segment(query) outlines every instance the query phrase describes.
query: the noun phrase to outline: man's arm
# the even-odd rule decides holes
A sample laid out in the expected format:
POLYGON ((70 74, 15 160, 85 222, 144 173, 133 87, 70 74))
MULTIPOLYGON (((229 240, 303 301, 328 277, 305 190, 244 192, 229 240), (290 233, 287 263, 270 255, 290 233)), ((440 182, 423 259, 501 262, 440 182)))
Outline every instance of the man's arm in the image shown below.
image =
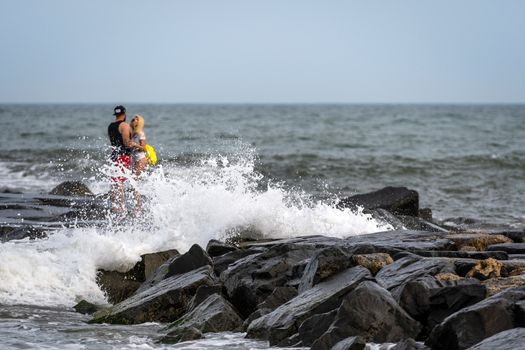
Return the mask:
POLYGON ((131 137, 131 130, 129 124, 125 122, 122 122, 119 126, 119 132, 121 133, 124 145, 128 148, 131 148, 133 143, 132 144, 131 137))

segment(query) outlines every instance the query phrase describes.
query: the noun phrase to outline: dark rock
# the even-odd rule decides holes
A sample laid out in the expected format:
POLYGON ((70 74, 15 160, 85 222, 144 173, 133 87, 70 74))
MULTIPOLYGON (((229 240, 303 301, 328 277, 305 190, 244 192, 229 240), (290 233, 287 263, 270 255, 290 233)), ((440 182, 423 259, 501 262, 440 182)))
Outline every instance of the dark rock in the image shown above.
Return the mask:
POLYGON ((361 206, 367 209, 373 209, 382 208, 394 214, 401 215, 418 216, 419 204, 419 196, 416 191, 407 189, 406 187, 386 187, 377 191, 363 194, 360 194, 343 199, 338 205, 341 207, 354 208, 361 206))
POLYGON ((220 294, 223 288, 219 285, 213 285, 211 286, 205 285, 199 287, 190 302, 188 308, 190 311, 194 309, 210 296, 216 294, 220 294))
POLYGON ((364 350, 366 346, 366 341, 361 337, 358 336, 354 337, 349 337, 336 343, 331 349, 325 349, 328 350, 364 350))
POLYGON ((12 240, 18 240, 28 238, 31 240, 47 238, 48 236, 45 229, 39 227, 29 226, 22 226, 22 227, 7 229, 3 229, 2 235, 0 237, 0 242, 6 242, 12 240))
POLYGON ((255 309, 256 305, 264 301, 273 291, 275 287, 281 286, 285 286, 289 281, 294 279, 294 273, 297 264, 304 264, 303 260, 308 259, 316 252, 316 246, 310 245, 283 243, 272 246, 261 253, 250 255, 232 264, 222 273, 220 277, 227 292, 228 299, 232 302, 244 318, 248 317, 255 309))
POLYGON ((368 270, 360 266, 357 266, 346 270, 316 285, 279 307, 275 310, 255 320, 248 326, 247 337, 269 340, 271 345, 278 343, 297 333, 299 327, 303 322, 314 314, 325 313, 335 309, 339 307, 345 294, 352 290, 363 281, 372 278, 368 270))
POLYGON ((294 298, 298 295, 297 289, 293 287, 288 287, 285 286, 281 287, 276 287, 268 297, 261 303, 257 305, 257 309, 267 309, 271 311, 275 310, 278 307, 285 303, 294 298))
POLYGON ((197 329, 193 327, 187 328, 176 328, 172 330, 169 334, 162 337, 158 342, 166 344, 174 344, 187 341, 196 340, 204 338, 204 335, 197 329))
POLYGON ((312 315, 311 317, 302 322, 298 329, 299 338, 301 339, 301 345, 306 346, 311 346, 314 341, 318 339, 320 335, 326 332, 334 321, 338 311, 339 310, 335 309, 331 311, 326 313, 312 315))
POLYGON ((417 343, 414 339, 410 338, 403 340, 399 342, 393 347, 388 350, 430 350, 430 348, 429 348, 422 343, 417 343))
POLYGON ((499 260, 508 260, 509 256, 506 252, 502 251, 416 251, 413 253, 425 257, 445 257, 454 258, 473 259, 482 260, 492 258, 499 260))
POLYGON ((146 254, 142 255, 140 261, 134 265, 132 269, 124 273, 115 271, 111 271, 99 270, 97 278, 97 282, 105 292, 109 302, 114 304, 122 301, 126 299, 138 290, 145 281, 158 269, 160 265, 171 257, 179 253, 175 250, 168 250, 168 251, 146 254))
POLYGON ((75 181, 67 181, 60 184, 53 189, 49 194, 53 195, 66 196, 95 196, 91 191, 86 185, 81 182, 75 181))
POLYGON ((496 334, 490 337, 485 339, 479 343, 469 348, 469 350, 525 350, 525 328, 516 328, 508 330, 496 334))
POLYGON ((316 253, 306 266, 297 292, 301 293, 305 291, 321 281, 341 271, 346 269, 352 265, 351 255, 339 247, 332 246, 334 247, 328 247, 321 250, 316 253))
POLYGON ((179 318, 187 312, 191 299, 195 294, 198 288, 203 285, 213 286, 217 284, 217 280, 210 266, 204 266, 199 269, 164 279, 150 288, 140 293, 138 293, 106 310, 96 313, 90 323, 136 324, 146 322, 171 322, 179 318))
POLYGON ((132 278, 134 277, 127 273, 123 273, 116 271, 112 271, 98 270, 97 283, 105 293, 108 301, 113 304, 121 302, 131 296, 140 286, 143 283, 132 278))
POLYGON ((176 275, 185 273, 196 269, 205 266, 213 266, 213 262, 207 253, 198 245, 194 244, 185 254, 173 257, 170 261, 166 278, 176 275))
POLYGON ((213 294, 197 306, 191 311, 171 324, 168 329, 183 328, 193 327, 200 330, 202 333, 213 332, 238 331, 242 325, 243 321, 230 303, 224 299, 220 294, 213 294))
POLYGON ((434 250, 450 250, 454 246, 453 242, 447 239, 447 234, 443 232, 412 231, 408 230, 398 230, 394 231, 388 231, 349 237, 345 240, 346 245, 352 248, 353 254, 383 253, 387 253, 393 256, 397 253, 404 251, 412 252, 434 250), (362 249, 368 246, 368 249, 362 249), (372 250, 370 246, 374 247, 372 250))
POLYGON ((400 287, 396 288, 394 297, 402 308, 408 312, 413 317, 424 325, 426 335, 435 326, 443 321, 446 317, 463 308, 474 304, 482 300, 487 296, 486 287, 480 284, 479 280, 473 279, 443 280, 438 277, 428 275, 411 281, 410 281, 400 287))
POLYGON ((92 314, 96 312, 101 309, 100 307, 94 304, 90 303, 85 300, 81 300, 80 302, 73 307, 74 308, 76 312, 84 314, 92 314))
POLYGON ((418 216, 422 219, 428 221, 432 221, 432 219, 433 217, 431 208, 420 208, 418 212, 418 216))
POLYGON ((525 254, 525 243, 504 243, 500 244, 496 244, 488 246, 487 249, 489 251, 504 251, 508 253, 509 254, 525 254))
POLYGON ((233 263, 247 256, 254 254, 260 253, 264 250, 258 249, 244 249, 240 250, 236 250, 217 257, 213 257, 214 270, 217 275, 218 276, 230 266, 233 263))
POLYGON ((182 255, 174 254, 166 261, 151 273, 137 290, 136 293, 140 293, 150 288, 161 281, 172 276, 188 272, 203 266, 211 266, 212 264, 211 258, 203 251, 201 247, 197 245, 193 245, 188 252, 182 255))
POLYGON ((365 281, 345 297, 330 328, 318 339, 312 345, 311 350, 328 349, 339 341, 351 336, 361 336, 367 341, 378 343, 399 341, 403 339, 416 337, 421 329, 421 325, 407 314, 397 303, 388 291, 371 281, 365 281))
POLYGON ((207 245, 206 250, 207 253, 211 258, 223 255, 232 251, 239 250, 235 246, 215 240, 210 240, 207 245))
POLYGON ((397 217, 402 223, 404 228, 411 230, 418 230, 432 232, 449 232, 449 230, 434 223, 425 220, 419 217, 404 215, 398 215, 397 217))
POLYGON ((523 325, 515 323, 518 319, 516 312, 516 302, 520 301, 525 298, 525 287, 516 287, 497 294, 478 303, 460 310, 446 318, 443 322, 434 328, 426 342, 433 350, 447 350, 466 349, 493 335, 503 331, 523 325))
POLYGON ((380 270, 376 276, 378 283, 385 288, 389 290, 399 287, 410 281, 426 276, 434 276, 440 273, 455 273, 455 266, 454 261, 446 258, 422 258, 412 255, 398 260, 380 270))
POLYGON ((158 268, 172 257, 179 255, 179 252, 174 249, 165 251, 141 255, 141 260, 128 272, 133 275, 135 280, 143 282, 153 275, 158 268))

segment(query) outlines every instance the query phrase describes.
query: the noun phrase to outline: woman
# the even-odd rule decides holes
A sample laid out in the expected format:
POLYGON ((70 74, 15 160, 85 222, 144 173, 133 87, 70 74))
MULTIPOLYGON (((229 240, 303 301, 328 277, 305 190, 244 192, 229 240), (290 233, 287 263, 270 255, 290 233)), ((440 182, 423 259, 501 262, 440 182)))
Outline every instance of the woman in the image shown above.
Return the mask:
POLYGON ((133 172, 138 178, 146 168, 148 164, 148 159, 145 152, 146 141, 146 137, 144 131, 144 118, 139 115, 135 115, 131 122, 132 134, 132 154, 131 154, 133 162, 133 172))

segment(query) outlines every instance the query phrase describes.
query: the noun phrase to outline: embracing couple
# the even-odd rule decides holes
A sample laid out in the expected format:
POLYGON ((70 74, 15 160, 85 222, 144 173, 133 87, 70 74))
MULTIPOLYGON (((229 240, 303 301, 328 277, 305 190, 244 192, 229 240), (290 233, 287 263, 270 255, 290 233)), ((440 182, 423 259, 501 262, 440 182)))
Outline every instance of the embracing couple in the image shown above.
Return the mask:
MULTIPOLYGON (((137 180, 148 165, 148 159, 146 155, 146 137, 144 131, 144 118, 139 115, 135 115, 129 125, 126 121, 126 108, 121 105, 117 105, 114 109, 114 121, 108 125, 108 134, 112 149, 111 160, 116 169, 119 174, 112 177, 112 188, 110 193, 111 201, 111 211, 114 213, 121 213, 125 211, 125 201, 124 184, 127 178, 125 175, 133 174, 137 180)), ((135 206, 136 211, 141 211, 141 196, 135 189, 134 194, 136 203, 135 206)))

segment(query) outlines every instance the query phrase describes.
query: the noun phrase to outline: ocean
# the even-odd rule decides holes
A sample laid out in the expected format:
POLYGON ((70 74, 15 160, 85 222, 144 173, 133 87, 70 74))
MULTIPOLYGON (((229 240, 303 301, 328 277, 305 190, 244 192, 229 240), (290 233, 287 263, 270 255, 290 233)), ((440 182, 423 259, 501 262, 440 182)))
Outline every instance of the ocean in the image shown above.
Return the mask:
MULTIPOLYGON (((525 229, 525 105, 200 105, 126 104, 129 122, 135 113, 144 116, 147 139, 157 150, 159 164, 144 181, 135 184, 147 199, 149 226, 84 226, 59 228, 46 240, 0 242, 0 334, 9 348, 63 348, 80 349, 163 348, 153 340, 160 325, 125 326, 87 326, 86 317, 73 313, 71 307, 81 299, 104 304, 105 298, 95 282, 97 268, 127 270, 145 253, 175 248, 183 252, 194 243, 205 245, 212 238, 220 239, 239 229, 254 229, 267 237, 277 238, 314 234, 342 237, 386 230, 388 225, 374 220, 362 213, 336 209, 335 205, 340 198, 389 186, 404 186, 419 191, 421 207, 430 207, 436 220, 449 223, 468 223, 482 227, 525 229)), ((3 127, 3 141, 0 156, 0 193, 46 193, 65 180, 82 180, 96 194, 108 193, 109 181, 107 125, 112 121, 112 105, 95 104, 77 105, 0 105, 0 123, 3 127)), ((213 334, 207 339, 179 346, 189 348, 224 348, 231 349, 268 348, 267 344, 243 339, 241 334, 213 334)))

